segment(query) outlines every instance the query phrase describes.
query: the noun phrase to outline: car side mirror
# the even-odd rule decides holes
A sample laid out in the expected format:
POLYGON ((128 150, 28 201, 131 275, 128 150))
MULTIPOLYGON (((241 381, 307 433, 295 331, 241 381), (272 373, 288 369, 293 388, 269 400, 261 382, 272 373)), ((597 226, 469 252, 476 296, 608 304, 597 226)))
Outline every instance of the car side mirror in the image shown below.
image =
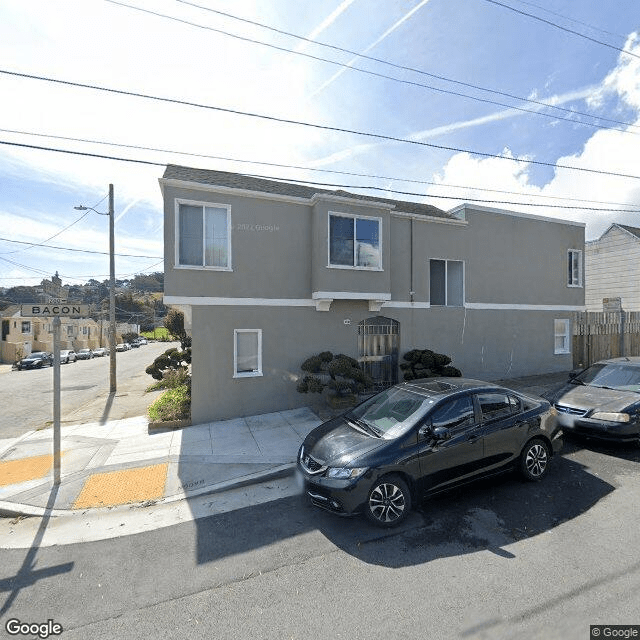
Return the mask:
POLYGON ((438 441, 443 441, 447 440, 451 438, 451 433, 449 429, 443 426, 439 426, 432 429, 431 434, 434 439, 438 441))

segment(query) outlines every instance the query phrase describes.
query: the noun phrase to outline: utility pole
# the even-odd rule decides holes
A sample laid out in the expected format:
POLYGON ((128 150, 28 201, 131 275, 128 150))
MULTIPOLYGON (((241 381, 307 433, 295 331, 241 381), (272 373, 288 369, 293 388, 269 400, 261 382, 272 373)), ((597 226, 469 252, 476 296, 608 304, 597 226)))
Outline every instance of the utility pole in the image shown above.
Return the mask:
POLYGON ((109 339, 110 361, 110 393, 116 393, 116 330, 115 307, 115 268, 114 245, 114 189, 113 184, 109 184, 109 229, 110 263, 110 307, 109 311, 110 315, 109 339))

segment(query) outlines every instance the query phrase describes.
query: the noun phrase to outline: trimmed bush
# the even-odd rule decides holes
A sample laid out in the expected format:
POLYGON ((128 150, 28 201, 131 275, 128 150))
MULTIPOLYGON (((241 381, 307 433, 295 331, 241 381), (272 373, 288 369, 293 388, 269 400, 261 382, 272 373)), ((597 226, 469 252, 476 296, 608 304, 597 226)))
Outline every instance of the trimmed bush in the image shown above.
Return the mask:
POLYGON ((452 360, 449 356, 442 354, 436 353, 428 349, 420 350, 414 349, 409 351, 403 356, 404 362, 400 363, 400 368, 403 372, 405 381, 433 377, 462 377, 461 371, 453 366, 449 366, 452 360))
POLYGON ((310 357, 302 363, 301 370, 314 375, 306 375, 298 382, 297 391, 301 393, 320 393, 326 388, 330 389, 333 395, 340 397, 363 392, 373 387, 373 381, 368 375, 364 373, 355 359, 343 354, 334 355, 327 351, 310 357))

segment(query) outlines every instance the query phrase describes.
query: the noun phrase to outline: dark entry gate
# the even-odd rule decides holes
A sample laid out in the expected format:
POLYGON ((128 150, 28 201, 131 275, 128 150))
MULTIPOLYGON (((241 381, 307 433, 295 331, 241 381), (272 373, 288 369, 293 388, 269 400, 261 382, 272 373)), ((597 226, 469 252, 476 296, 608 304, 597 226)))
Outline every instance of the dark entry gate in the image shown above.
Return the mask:
POLYGON ((374 379, 376 392, 398 383, 399 321, 381 316, 377 316, 360 322, 358 328, 358 360, 363 370, 374 379))

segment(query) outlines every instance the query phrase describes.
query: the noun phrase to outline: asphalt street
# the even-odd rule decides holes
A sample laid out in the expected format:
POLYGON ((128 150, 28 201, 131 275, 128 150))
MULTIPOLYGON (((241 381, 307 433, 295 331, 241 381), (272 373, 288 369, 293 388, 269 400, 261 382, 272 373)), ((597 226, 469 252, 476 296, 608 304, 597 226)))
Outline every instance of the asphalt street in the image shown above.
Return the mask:
MULTIPOLYGON (((342 519, 312 508, 299 496, 292 495, 149 532, 85 544, 38 547, 42 534, 36 530, 31 548, 0 551, 0 622, 4 628, 7 618, 41 622, 51 619, 63 626, 62 639, 162 638, 341 638, 492 639, 496 638, 587 639, 590 624, 640 624, 640 531, 637 526, 637 503, 640 493, 639 450, 620 447, 606 447, 570 440, 542 483, 530 485, 509 474, 435 497, 422 505, 398 531, 374 529, 361 518, 342 519)), ((3 538, 16 534, 29 520, 5 523, 0 532, 3 538)))
MULTIPOLYGON (((128 396, 138 398, 142 390, 154 382, 144 369, 161 353, 178 343, 158 343, 144 345, 129 351, 117 353, 116 375, 118 386, 117 397, 119 405, 127 406, 116 416, 111 410, 114 399, 109 400, 109 356, 61 365, 61 424, 73 424, 99 420, 106 417, 116 419, 146 414, 146 405, 151 403, 155 396, 149 394, 143 407, 138 403, 129 407, 124 399, 128 396)), ((3 364, 0 368, 0 389, 3 400, 0 404, 0 440, 16 437, 28 432, 51 424, 53 412, 53 368, 20 371, 14 370, 3 364)))

